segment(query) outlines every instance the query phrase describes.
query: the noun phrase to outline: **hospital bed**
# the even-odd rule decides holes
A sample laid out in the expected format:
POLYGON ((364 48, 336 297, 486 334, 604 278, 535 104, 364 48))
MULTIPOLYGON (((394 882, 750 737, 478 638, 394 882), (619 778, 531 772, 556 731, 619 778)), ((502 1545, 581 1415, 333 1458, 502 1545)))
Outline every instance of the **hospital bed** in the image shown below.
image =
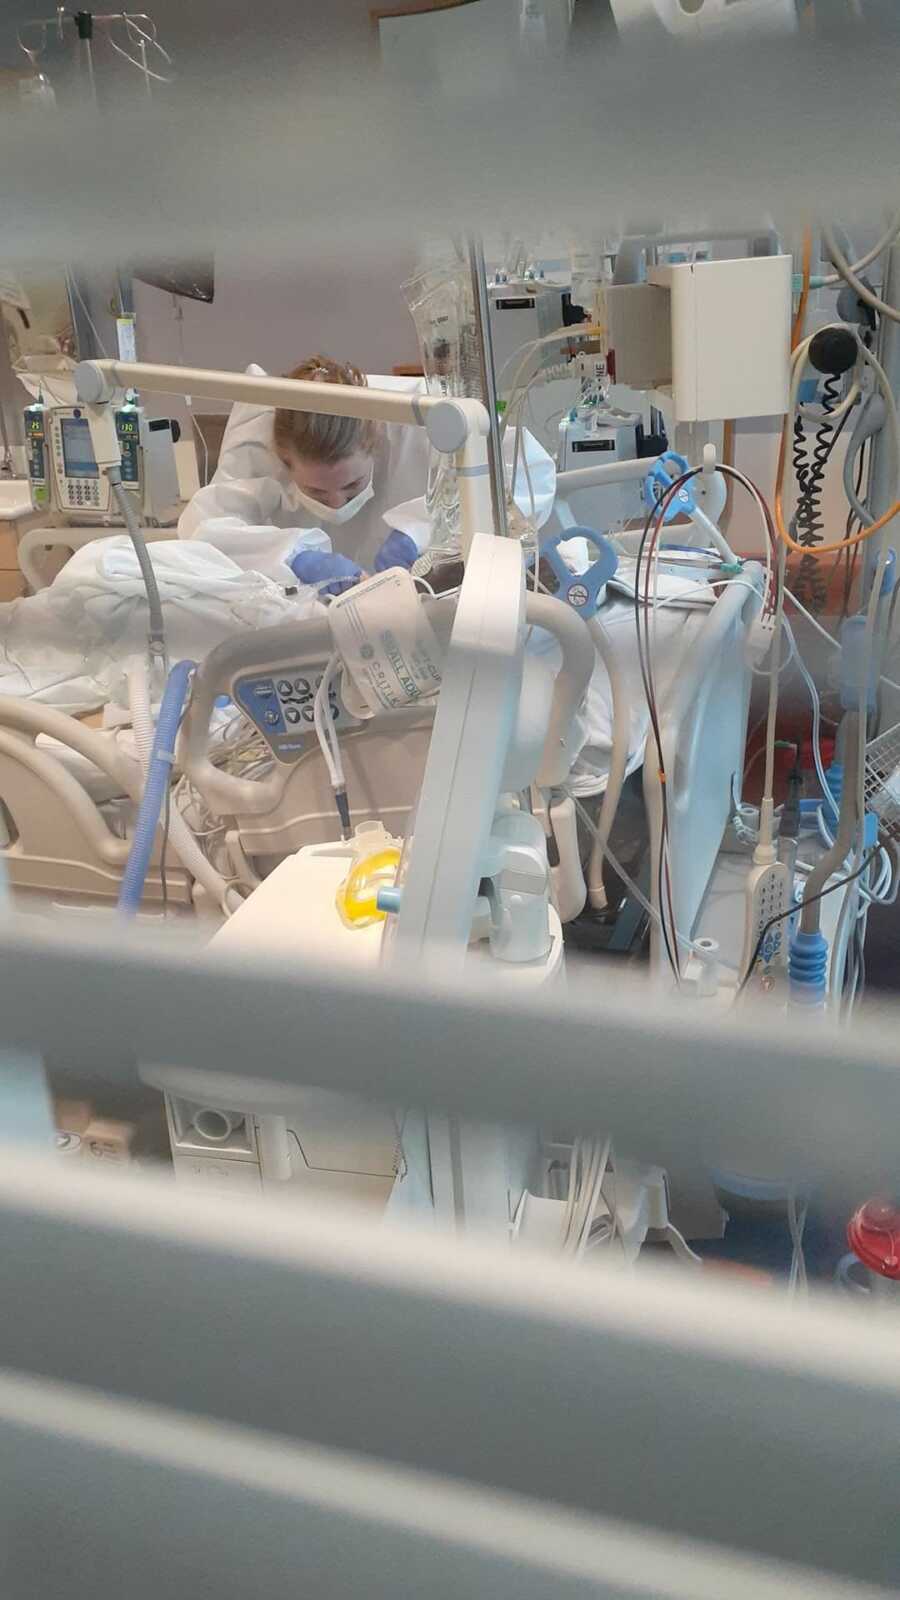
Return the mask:
MULTIPOLYGON (((7 840, 0 850, 14 889, 63 901, 109 904, 117 894, 128 851, 127 822, 141 794, 141 775, 113 731, 97 729, 33 701, 0 697, 0 797, 4 802, 7 840)), ((684 627, 671 638, 660 671, 665 749, 671 776, 670 827, 678 928, 690 932, 698 915, 729 814, 732 775, 740 769, 751 673, 740 644, 755 614, 753 595, 738 585, 699 613, 683 613, 684 627)), ((273 762, 250 790, 245 779, 231 785, 222 766, 210 767, 203 788, 207 811, 225 820, 222 842, 226 871, 251 891, 290 853, 335 837, 334 802, 326 768, 316 740, 311 739, 299 760, 289 766, 273 762)), ((395 835, 404 835, 428 752, 432 713, 426 708, 374 718, 363 725, 348 717, 340 730, 354 823, 377 818, 395 835)), ((649 838, 655 852, 660 838, 661 813, 655 746, 644 766, 649 838)), ((174 854, 167 886, 173 906, 190 905, 190 885, 174 854)), ((307 683, 313 688, 328 655, 328 640, 320 640, 308 662, 307 683)), ((593 790, 603 790, 609 750, 592 750, 593 790)), ((219 694, 229 693, 229 662, 236 652, 227 643, 221 650, 219 694)), ((164 887, 155 868, 145 886, 147 905, 159 905, 164 887)), ((628 621, 619 634, 636 678, 633 631, 628 621)), ((594 681, 608 706, 608 684, 600 669, 594 681)), ((641 764, 637 744, 630 765, 641 764)))
MULTIPOLYGON (((18 545, 18 563, 22 576, 30 591, 35 593, 48 586, 70 555, 95 540, 110 536, 110 527, 95 527, 67 525, 59 527, 32 526, 20 537, 18 545)), ((177 527, 147 527, 143 531, 146 542, 178 538, 177 527)))
MULTIPOLYGON (((144 785, 139 763, 126 754, 114 731, 94 729, 54 708, 0 695, 0 856, 7 881, 18 901, 34 910, 115 903, 130 850, 129 821, 133 818, 144 785)), ((145 892, 146 902, 158 905, 166 898, 174 909, 192 906, 191 880, 175 858, 170 860, 164 884, 160 869, 160 848, 157 840, 145 892)))
MULTIPOLYGON (((381 928, 346 931, 335 914, 333 896, 350 863, 349 846, 339 844, 332 786, 316 739, 307 740, 298 759, 265 761, 249 776, 208 758, 209 725, 217 698, 224 694, 251 713, 274 703, 284 679, 292 707, 307 711, 332 646, 324 618, 233 637, 211 652, 198 673, 179 758, 192 790, 223 823, 218 869, 249 893, 249 900, 215 937, 219 958, 290 956, 299 969, 311 956, 365 969, 380 963, 381 928)), ((248 1190, 273 1187, 340 1195, 374 1208, 407 1204, 412 1185, 397 1186, 398 1163, 426 1176, 420 1182, 452 1211, 454 1173, 463 1171, 468 1206, 505 1229, 511 1220, 506 1198, 538 1184, 535 1132, 470 1127, 462 1154, 442 1121, 405 1121, 402 1154, 396 1115, 358 1098, 351 1103, 316 1089, 262 1104, 251 1082, 218 1090, 184 1075, 176 1065, 145 1068, 144 1080, 164 1093, 175 1171, 187 1184, 248 1190)), ((732 771, 741 766, 750 673, 742 643, 757 602, 753 590, 737 585, 701 612, 690 612, 668 665, 663 718, 665 747, 673 781, 671 832, 681 929, 692 929, 729 815, 732 771), (703 853, 699 869, 680 882, 678 865, 684 852, 703 853)), ((407 833, 432 743, 433 712, 416 709, 359 723, 340 704, 338 726, 353 824, 377 819, 399 838, 407 833)), ((111 901, 121 880, 128 843, 119 837, 99 848, 103 803, 69 803, 76 776, 68 773, 63 797, 75 820, 95 810, 94 829, 84 828, 78 879, 73 879, 75 849, 48 866, 53 834, 38 848, 28 831, 6 851, 13 883, 111 901)), ((112 733, 98 733, 56 713, 14 702, 0 709, 21 731, 11 748, 0 748, 0 794, 17 768, 38 766, 43 777, 55 758, 41 751, 24 752, 20 733, 42 727, 84 759, 96 751, 99 776, 136 799, 141 781, 112 733)), ((665 1156, 680 1227, 690 1219, 694 1236, 720 1232, 721 1216, 708 1177, 665 1156)), ((545 703, 546 663, 526 656, 518 716, 528 741, 528 707, 545 703)), ((494 964, 511 1002, 541 976, 532 968, 494 964)), ((193 887, 174 850, 169 859, 171 900, 175 907, 190 907, 193 887)), ((647 771, 658 766, 652 748, 645 764, 651 849, 658 849, 660 821, 647 771)), ((456 603, 448 597, 429 606, 436 632, 448 630, 456 603)), ((145 892, 145 911, 159 906, 162 890, 157 859, 145 892)), ((24 791, 36 816, 42 813, 34 792, 24 791)))

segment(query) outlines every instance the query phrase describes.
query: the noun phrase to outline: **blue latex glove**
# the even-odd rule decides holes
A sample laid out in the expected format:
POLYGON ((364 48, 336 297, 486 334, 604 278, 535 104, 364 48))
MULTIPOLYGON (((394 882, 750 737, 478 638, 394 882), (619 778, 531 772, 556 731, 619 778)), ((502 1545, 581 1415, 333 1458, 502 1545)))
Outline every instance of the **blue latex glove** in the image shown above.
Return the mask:
POLYGON ((396 566, 409 570, 418 558, 420 553, 417 546, 411 537, 402 532, 395 530, 390 532, 382 544, 374 559, 374 571, 380 572, 396 566))
POLYGON ((300 583, 308 585, 324 585, 319 590, 320 594, 337 595, 362 578, 362 569, 356 563, 341 554, 317 550, 302 550, 295 555, 289 565, 300 583))

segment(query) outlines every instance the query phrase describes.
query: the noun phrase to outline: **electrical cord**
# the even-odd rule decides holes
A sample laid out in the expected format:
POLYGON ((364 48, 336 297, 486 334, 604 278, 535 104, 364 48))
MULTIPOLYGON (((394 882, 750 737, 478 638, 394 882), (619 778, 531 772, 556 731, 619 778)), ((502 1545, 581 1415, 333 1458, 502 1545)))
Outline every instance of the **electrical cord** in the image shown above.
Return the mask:
MULTIPOLYGON (((858 260, 845 268, 854 274, 862 272, 876 260, 888 246, 892 244, 900 230, 900 214, 892 222, 887 230, 879 239, 875 245, 858 260)), ((817 287, 822 288, 834 287, 846 280, 840 271, 817 279, 817 287)))
MULTIPOLYGON (((765 752, 765 746, 760 746, 751 756, 744 766, 742 778, 742 785, 746 783, 747 776, 765 752)), ((775 743, 776 750, 783 750, 788 749, 797 751, 797 745, 795 741, 778 739, 775 743)), ((794 652, 793 647, 788 657, 780 670, 783 671, 793 658, 794 652)), ((736 798, 735 786, 737 778, 736 773, 733 780, 733 802, 736 798)))
POLYGON ((796 1189, 790 1188, 787 1198, 787 1210, 789 1227, 793 1249, 789 1281, 789 1292, 792 1296, 798 1288, 806 1292, 808 1285, 807 1272, 803 1247, 803 1239, 808 1211, 808 1202, 804 1200, 802 1207, 798 1214, 796 1189))
POLYGON ((798 543, 809 548, 801 560, 795 579, 796 587, 814 611, 822 611, 827 601, 827 584, 822 574, 817 555, 811 551, 821 543, 825 526, 822 511, 822 502, 825 474, 833 452, 849 419, 850 411, 846 409, 835 428, 831 418, 837 404, 840 382, 838 376, 830 375, 823 387, 823 411, 815 433, 815 444, 811 462, 808 455, 806 430, 800 412, 795 416, 793 463, 796 477, 801 491, 791 522, 791 530, 798 543))
POLYGON ((789 622, 785 619, 784 628, 793 645, 795 662, 809 694, 812 708, 812 752, 818 781, 824 798, 833 799, 827 779, 821 754, 821 705, 818 689, 799 651, 789 622))
MULTIPOLYGON (((505 435, 513 409, 519 404, 523 375, 529 363, 540 349, 551 343, 602 337, 604 330, 589 324, 579 324, 555 330, 520 347, 525 353, 516 371, 510 387, 508 400, 500 426, 501 438, 505 435)), ((520 351, 515 351, 506 361, 497 376, 498 391, 503 375, 520 351)))
POLYGON ((210 453, 208 443, 195 413, 191 397, 185 397, 195 437, 199 439, 203 452, 203 463, 202 486, 206 487, 210 483, 209 462, 210 453))
POLYGON ((568 1167, 567 1191, 562 1221, 561 1249, 563 1254, 582 1256, 586 1250, 612 1241, 618 1229, 617 1207, 614 1189, 608 1217, 598 1218, 596 1214, 603 1198, 603 1185, 608 1174, 615 1181, 611 1139, 607 1138, 602 1145, 598 1139, 587 1140, 577 1137, 573 1140, 568 1167))
POLYGON ((810 282, 812 258, 812 232, 810 226, 805 226, 803 236, 801 279, 801 289, 796 313, 792 324, 791 335, 791 349, 796 348, 802 338, 810 289, 810 282))
POLYGON ((866 912, 868 906, 856 907, 851 905, 860 884, 868 874, 868 867, 855 884, 850 886, 842 902, 832 943, 829 984, 839 1019, 845 1014, 845 992, 855 984, 855 973, 857 969, 859 911, 866 912), (850 956, 850 962, 848 967, 848 951, 850 956))
POLYGON ((574 1252, 576 1256, 582 1255, 589 1239, 591 1226, 596 1211, 602 1196, 602 1185, 606 1175, 611 1153, 611 1140, 607 1138, 602 1148, 594 1141, 591 1161, 588 1170, 588 1181, 586 1185, 586 1196, 581 1206, 579 1219, 574 1240, 574 1252))
POLYGON ((647 560, 643 619, 640 601, 640 572, 647 540, 651 540, 651 551, 659 536, 668 506, 683 485, 698 475, 701 469, 697 468, 675 479, 657 504, 647 511, 637 556, 635 574, 634 605, 639 664, 657 752, 658 774, 660 783, 661 821, 657 868, 657 896, 660 912, 660 929, 667 959, 677 986, 681 983, 680 964, 677 957, 677 940, 670 873, 668 869, 668 810, 667 781, 660 723, 655 698, 650 661, 651 636, 649 626, 643 631, 650 603, 649 586, 651 563, 647 560), (670 927, 665 923, 668 909, 670 927))
POLYGON ((726 479, 743 485, 753 499, 760 517, 766 556, 766 605, 774 607, 775 587, 773 556, 777 551, 777 540, 771 513, 761 491, 755 482, 738 469, 726 462, 719 462, 716 468, 726 479))
POLYGON ((577 1137, 573 1142, 568 1169, 566 1207, 563 1217, 562 1238, 563 1250, 567 1246, 571 1231, 576 1206, 581 1140, 577 1137))
MULTIPOLYGON (((858 298, 878 313, 892 321, 900 323, 900 309, 889 305, 860 279, 854 267, 849 263, 841 250, 831 225, 823 223, 821 227, 822 236, 826 244, 829 256, 841 279, 853 289, 858 298)), ((897 230, 896 224, 890 238, 897 230)))
MULTIPOLYGON (((787 651, 777 669, 777 675, 779 679, 792 663, 795 651, 795 644, 793 634, 788 633, 786 637, 787 643, 787 651)), ((758 668, 752 665, 751 670, 755 676, 770 678, 772 668, 758 668)), ((776 749, 780 742, 776 741, 776 749)), ((765 745, 762 752, 765 753, 765 745)))
POLYGON ((328 660, 317 688, 314 704, 314 727, 332 784, 335 788, 343 785, 344 777, 339 748, 330 717, 326 716, 326 709, 331 681, 340 663, 340 655, 335 651, 328 660))
MULTIPOLYGON (((791 601, 798 609, 804 617, 833 649, 841 649, 840 640, 835 639, 822 625, 802 604, 791 591, 785 587, 785 598, 791 601)), ((893 689, 900 691, 900 684, 881 673, 880 682, 893 689)))
POLYGON ((884 425, 884 405, 876 406, 875 401, 881 401, 881 395, 868 395, 862 406, 851 436, 843 464, 843 476, 844 490, 850 509, 850 515, 856 518, 862 528, 868 527, 874 520, 867 507, 860 499, 862 473, 859 460, 865 447, 884 425))
POLYGON ((338 652, 334 652, 329 659, 317 688, 314 703, 314 727, 329 777, 341 826, 342 839, 348 840, 352 834, 350 810, 338 738, 330 703, 330 686, 341 659, 338 652))
MULTIPOLYGON (((855 546, 843 553, 845 564, 845 574, 841 613, 841 621, 848 616, 860 546, 855 546)), ((869 440, 865 439, 857 452, 856 475, 852 484, 853 499, 858 501, 863 478, 870 455, 869 440)), ((855 519, 852 508, 846 520, 845 531, 845 539, 849 539, 853 530, 854 520, 859 520, 860 527, 865 526, 871 519, 867 514, 865 518, 855 519)), ((839 563, 843 555, 839 552, 837 559, 839 563)))
MULTIPOLYGON (((606 840, 600 846, 602 853, 633 898, 638 902, 654 924, 660 925, 660 914, 623 865, 606 840)), ((573 802, 579 816, 593 838, 597 838, 599 831, 582 800, 569 789, 563 791, 573 802)), ((695 942, 678 931, 676 935, 678 944, 685 950, 693 952, 697 948, 695 942)), ((718 963, 727 967, 726 961, 718 963)))
POLYGON ((809 899, 803 898, 799 904, 795 905, 769 919, 762 927, 747 970, 737 988, 735 999, 737 1000, 746 988, 753 974, 761 949, 770 930, 779 923, 793 916, 804 906, 819 902, 830 894, 859 878, 877 854, 880 847, 876 845, 867 854, 862 864, 853 872, 827 886, 809 899))
POLYGON ((651 558, 660 537, 668 507, 683 485, 698 475, 701 469, 694 469, 674 480, 656 506, 648 511, 636 560, 634 598, 639 663, 656 746, 660 787, 661 821, 657 868, 657 899, 660 911, 660 928, 667 959, 678 987, 681 983, 680 963, 678 959, 678 938, 669 857, 669 826, 667 776, 651 666, 651 629, 649 623, 650 597, 649 589, 651 570, 656 581, 658 568, 651 558), (644 605, 642 614, 640 602, 640 578, 641 564, 648 537, 651 543, 645 570, 644 605))

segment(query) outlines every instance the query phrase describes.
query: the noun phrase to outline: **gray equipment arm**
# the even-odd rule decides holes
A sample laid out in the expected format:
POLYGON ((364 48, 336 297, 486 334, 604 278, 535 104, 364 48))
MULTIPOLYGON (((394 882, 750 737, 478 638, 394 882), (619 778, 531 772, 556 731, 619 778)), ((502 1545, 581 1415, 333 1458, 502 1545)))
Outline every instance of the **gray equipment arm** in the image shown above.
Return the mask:
POLYGON ((563 603, 550 597, 529 592, 526 598, 526 617, 529 624, 542 627, 554 635, 562 651, 562 663, 556 679, 549 723, 540 768, 535 778, 540 788, 559 786, 567 778, 569 769, 568 734, 573 719, 583 699, 595 665, 594 645, 586 625, 577 613, 563 603))
POLYGON ((263 779, 240 778, 215 768, 208 755, 210 723, 217 696, 229 691, 234 679, 243 673, 266 670, 275 672, 294 663, 299 653, 320 653, 324 663, 333 651, 328 621, 324 616, 253 631, 225 640, 209 653, 195 674, 191 699, 183 721, 178 755, 189 779, 220 814, 265 814, 277 804, 283 787, 283 777, 276 772, 263 779))

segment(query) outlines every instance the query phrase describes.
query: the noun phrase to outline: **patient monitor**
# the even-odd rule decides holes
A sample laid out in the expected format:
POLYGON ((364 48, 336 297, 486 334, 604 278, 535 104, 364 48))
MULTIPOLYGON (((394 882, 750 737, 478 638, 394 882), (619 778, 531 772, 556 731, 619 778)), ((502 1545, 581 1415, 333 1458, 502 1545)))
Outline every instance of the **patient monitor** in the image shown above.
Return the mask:
MULTIPOLYGON (((121 517, 112 509, 109 479, 98 470, 87 417, 80 406, 47 406, 38 402, 25 409, 25 422, 32 501, 35 510, 53 511, 71 524, 121 523, 121 517)), ((145 524, 165 525, 176 521, 179 492, 174 448, 178 425, 166 419, 148 419, 141 407, 125 403, 115 411, 115 428, 121 454, 121 485, 132 498, 139 518, 145 524)))

